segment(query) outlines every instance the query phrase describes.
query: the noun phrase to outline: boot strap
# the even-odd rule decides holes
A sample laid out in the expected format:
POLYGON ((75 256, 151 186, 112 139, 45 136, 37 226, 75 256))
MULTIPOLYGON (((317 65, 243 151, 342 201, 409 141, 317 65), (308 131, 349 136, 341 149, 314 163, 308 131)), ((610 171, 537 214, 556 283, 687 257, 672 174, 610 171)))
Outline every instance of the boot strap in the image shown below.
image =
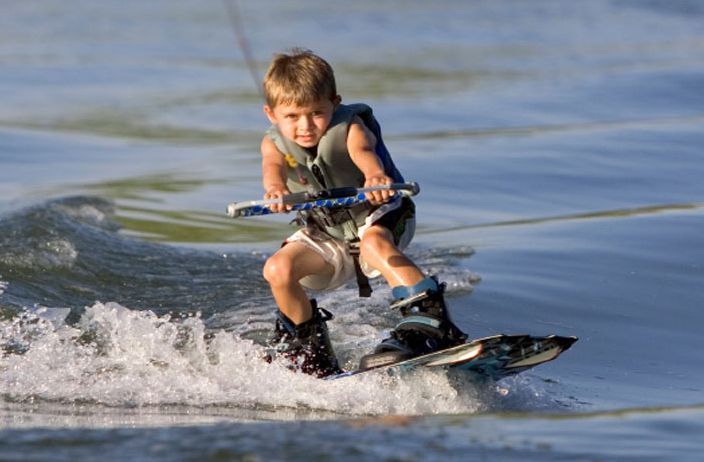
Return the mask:
POLYGON ((436 339, 446 339, 458 341, 465 341, 467 336, 454 325, 451 321, 444 319, 439 319, 431 316, 415 315, 410 315, 402 319, 393 330, 400 333, 406 331, 419 331, 427 335, 436 339))
POLYGON ((359 240, 348 243, 348 249, 353 261, 358 290, 359 297, 363 297, 367 298, 371 296, 372 291, 368 277, 364 273, 361 267, 360 260, 359 240))
POLYGON ((395 330, 410 328, 414 328, 412 327, 421 324, 419 325, 430 327, 439 331, 444 321, 431 317, 427 316, 421 316, 411 315, 403 318, 397 325, 395 330))
POLYGON ((318 307, 316 299, 311 299, 312 316, 309 320, 297 325, 292 322, 284 313, 279 310, 276 311, 276 315, 281 326, 291 337, 299 337, 304 336, 312 329, 319 324, 323 324, 327 321, 332 320, 334 317, 332 313, 326 309, 318 307))

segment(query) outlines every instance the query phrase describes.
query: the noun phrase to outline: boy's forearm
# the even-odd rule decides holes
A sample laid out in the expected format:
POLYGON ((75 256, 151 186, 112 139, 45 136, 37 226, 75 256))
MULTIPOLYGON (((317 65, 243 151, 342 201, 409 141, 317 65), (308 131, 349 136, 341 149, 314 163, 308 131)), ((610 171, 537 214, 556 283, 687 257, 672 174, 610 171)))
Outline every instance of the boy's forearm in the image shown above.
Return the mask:
POLYGON ((364 175, 366 179, 382 176, 386 176, 382 165, 377 155, 372 151, 362 151, 356 153, 351 159, 364 175))

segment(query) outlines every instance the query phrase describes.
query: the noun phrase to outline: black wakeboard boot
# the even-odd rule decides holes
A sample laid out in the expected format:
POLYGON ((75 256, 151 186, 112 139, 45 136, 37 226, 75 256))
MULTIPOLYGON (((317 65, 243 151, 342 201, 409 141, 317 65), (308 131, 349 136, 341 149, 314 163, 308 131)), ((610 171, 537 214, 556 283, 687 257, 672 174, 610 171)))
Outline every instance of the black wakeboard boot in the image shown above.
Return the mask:
POLYGON ((398 287, 393 289, 392 294, 395 300, 390 307, 400 310, 403 317, 388 337, 381 342, 372 353, 363 357, 360 362, 360 369, 366 369, 383 366, 465 343, 468 337, 450 319, 444 297, 445 283, 439 283, 435 277, 430 277, 411 287, 398 287))
POLYGON ((270 363, 276 355, 280 355, 290 361, 290 368, 311 375, 321 378, 333 374, 341 372, 329 338, 326 322, 334 317, 330 312, 317 306, 317 302, 313 298, 311 302, 313 317, 309 320, 297 325, 280 311, 278 311, 273 335, 268 342, 272 349, 267 355, 266 360, 270 363))

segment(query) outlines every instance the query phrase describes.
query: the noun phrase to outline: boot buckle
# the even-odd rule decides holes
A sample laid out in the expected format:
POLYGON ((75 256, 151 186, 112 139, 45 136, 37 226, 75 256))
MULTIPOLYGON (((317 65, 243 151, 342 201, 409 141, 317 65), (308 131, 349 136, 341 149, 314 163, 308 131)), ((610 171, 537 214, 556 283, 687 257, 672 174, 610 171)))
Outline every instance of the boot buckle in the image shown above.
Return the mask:
POLYGON ((429 296, 429 290, 425 290, 427 291, 420 292, 410 297, 396 300, 390 304, 390 308, 395 310, 396 309, 400 309, 403 314, 403 309, 410 305, 411 305, 415 302, 425 299, 429 296))

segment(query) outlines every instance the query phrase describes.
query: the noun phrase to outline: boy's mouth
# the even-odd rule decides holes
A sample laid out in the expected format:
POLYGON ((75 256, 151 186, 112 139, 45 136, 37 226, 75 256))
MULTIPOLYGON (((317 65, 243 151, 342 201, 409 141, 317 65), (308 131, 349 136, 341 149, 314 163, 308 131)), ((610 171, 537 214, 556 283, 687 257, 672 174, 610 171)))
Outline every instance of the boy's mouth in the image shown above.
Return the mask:
POLYGON ((303 143, 311 143, 315 141, 315 136, 312 134, 307 134, 303 135, 299 134, 298 136, 297 134, 297 140, 303 143))

